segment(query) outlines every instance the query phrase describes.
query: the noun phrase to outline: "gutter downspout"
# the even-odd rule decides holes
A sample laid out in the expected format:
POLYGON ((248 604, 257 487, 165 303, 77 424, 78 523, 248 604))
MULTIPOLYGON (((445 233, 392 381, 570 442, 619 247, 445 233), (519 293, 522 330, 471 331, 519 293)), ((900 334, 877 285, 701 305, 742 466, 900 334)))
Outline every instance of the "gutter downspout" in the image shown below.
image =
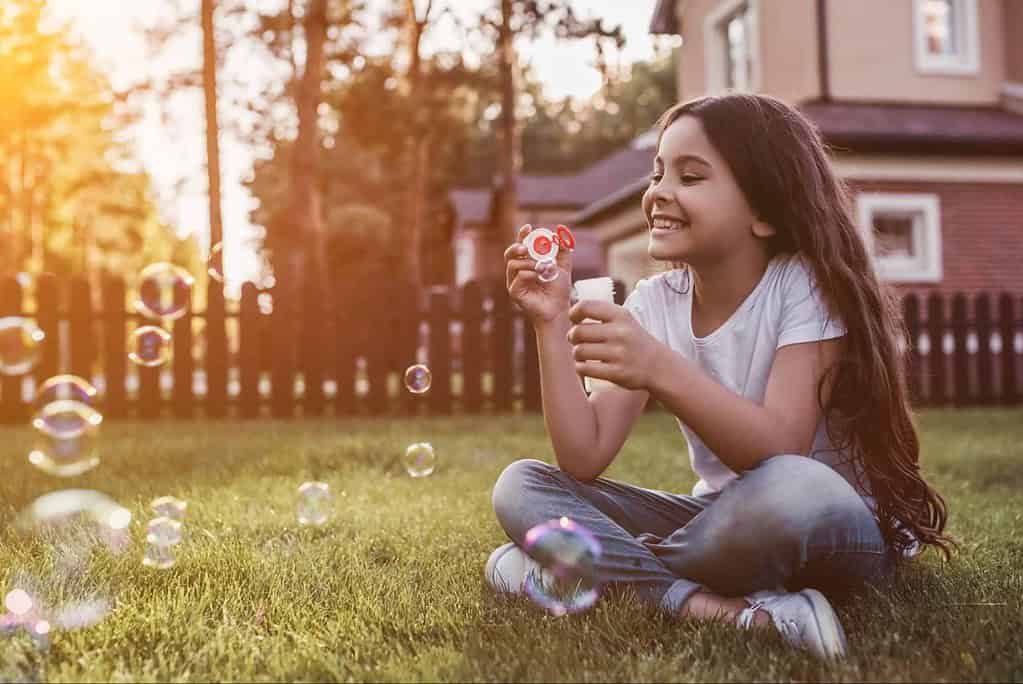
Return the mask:
POLYGON ((831 101, 830 79, 828 53, 827 8, 827 0, 817 0, 816 6, 817 12, 818 66, 819 78, 820 100, 826 102, 831 101))

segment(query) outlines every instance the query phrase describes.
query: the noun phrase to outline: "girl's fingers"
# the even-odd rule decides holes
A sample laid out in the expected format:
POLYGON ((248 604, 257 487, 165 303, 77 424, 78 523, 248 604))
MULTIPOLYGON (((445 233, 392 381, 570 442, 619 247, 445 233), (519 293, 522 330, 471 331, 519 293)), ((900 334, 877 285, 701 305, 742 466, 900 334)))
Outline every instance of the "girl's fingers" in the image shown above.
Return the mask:
POLYGON ((514 243, 507 248, 504 253, 504 257, 506 261, 519 257, 523 257, 527 255, 528 251, 525 246, 520 243, 514 243))
POLYGON ((520 228, 517 235, 517 239, 520 244, 525 238, 533 229, 531 225, 527 223, 520 228))
POLYGON ((603 344, 588 344, 580 344, 573 347, 573 357, 577 362, 594 361, 617 361, 617 353, 611 345, 603 344))

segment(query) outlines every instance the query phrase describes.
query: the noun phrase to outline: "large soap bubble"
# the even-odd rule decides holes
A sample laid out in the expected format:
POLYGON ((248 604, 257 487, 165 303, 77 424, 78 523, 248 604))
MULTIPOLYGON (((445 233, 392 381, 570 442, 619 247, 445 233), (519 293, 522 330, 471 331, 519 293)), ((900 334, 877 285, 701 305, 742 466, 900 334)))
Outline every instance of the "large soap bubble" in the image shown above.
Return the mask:
POLYGON ((139 295, 135 305, 138 312, 151 319, 175 320, 181 317, 187 312, 189 305, 189 297, 194 280, 192 276, 181 267, 164 262, 148 265, 140 274, 139 295))
POLYGON ((526 593, 534 602, 557 616, 584 611, 593 606, 599 597, 600 588, 597 564, 602 552, 600 543, 587 528, 566 517, 561 517, 531 528, 526 535, 524 549, 543 569, 540 577, 530 572, 525 581, 526 593))
POLYGON ((38 358, 45 333, 30 319, 16 316, 0 317, 0 374, 11 376, 23 375, 33 368, 38 358))

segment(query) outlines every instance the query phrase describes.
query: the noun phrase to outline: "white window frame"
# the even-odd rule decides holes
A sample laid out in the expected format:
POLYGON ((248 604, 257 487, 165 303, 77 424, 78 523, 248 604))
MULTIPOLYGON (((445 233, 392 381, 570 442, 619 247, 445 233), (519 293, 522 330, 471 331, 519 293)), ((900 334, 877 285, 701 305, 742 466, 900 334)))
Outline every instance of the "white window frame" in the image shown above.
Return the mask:
POLYGON ((926 35, 924 21, 924 7, 926 0, 913 0, 914 30, 915 62, 918 73, 929 75, 969 76, 978 74, 980 69, 979 48, 979 20, 977 0, 952 0, 956 5, 956 16, 961 18, 962 24, 952 28, 958 32, 958 41, 961 47, 961 54, 950 58, 933 56, 927 50, 926 35))
POLYGON ((744 6, 748 7, 748 25, 749 29, 748 42, 750 65, 750 75, 749 92, 758 92, 761 84, 761 69, 759 24, 760 0, 721 0, 718 4, 704 19, 703 28, 706 87, 708 94, 722 94, 727 92, 727 61, 725 57, 726 44, 722 44, 722 24, 744 6))
POLYGON ((856 199, 859 223, 866 247, 879 277, 890 282, 913 283, 939 283, 943 277, 940 199, 934 194, 862 193, 856 199), (920 257, 910 258, 891 256, 875 256, 874 219, 876 214, 887 212, 902 214, 910 213, 914 215, 912 240, 920 257))

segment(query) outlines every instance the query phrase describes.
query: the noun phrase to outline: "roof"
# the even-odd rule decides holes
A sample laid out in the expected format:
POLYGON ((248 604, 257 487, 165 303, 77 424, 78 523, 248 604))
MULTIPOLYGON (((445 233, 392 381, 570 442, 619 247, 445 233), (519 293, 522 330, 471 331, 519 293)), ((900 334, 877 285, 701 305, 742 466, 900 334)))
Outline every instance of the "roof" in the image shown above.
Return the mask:
MULTIPOLYGON (((653 151, 657 141, 656 131, 651 131, 636 138, 633 142, 576 174, 570 175, 520 175, 517 179, 518 206, 530 208, 545 207, 579 210, 615 195, 624 187, 645 179, 652 167, 653 151)), ((482 223, 489 220, 494 190, 489 188, 469 189, 451 190, 451 197, 460 223, 482 223)))
POLYGON ((826 102, 819 101, 800 104, 799 109, 818 125, 825 140, 832 146, 861 152, 1016 156, 1023 155, 1023 116, 994 106, 986 107, 948 106, 876 103, 826 102))
POLYGON ((676 13, 676 0, 658 0, 651 21, 649 31, 653 34, 664 34, 681 35, 676 13))
POLYGON ((483 223, 489 220, 491 210, 492 190, 486 188, 482 189, 458 189, 450 191, 450 197, 454 206, 458 222, 463 225, 467 223, 483 223))
POLYGON ((644 134, 627 146, 588 167, 577 174, 569 176, 539 176, 523 175, 518 178, 518 201, 521 206, 566 206, 581 209, 618 191, 621 187, 649 174, 652 168, 653 150, 657 139, 644 134))
MULTIPOLYGON (((798 108, 814 122, 829 145, 841 151, 872 153, 976 156, 1023 156, 1023 116, 997 107, 968 107, 879 103, 819 102, 801 104, 798 108)), ((641 178, 625 181, 581 210, 573 222, 580 226, 639 196, 647 185, 641 178)), ((617 174, 609 171, 609 175, 631 176, 631 169, 617 174)), ((649 164, 650 153, 648 149, 645 154, 649 164)))

